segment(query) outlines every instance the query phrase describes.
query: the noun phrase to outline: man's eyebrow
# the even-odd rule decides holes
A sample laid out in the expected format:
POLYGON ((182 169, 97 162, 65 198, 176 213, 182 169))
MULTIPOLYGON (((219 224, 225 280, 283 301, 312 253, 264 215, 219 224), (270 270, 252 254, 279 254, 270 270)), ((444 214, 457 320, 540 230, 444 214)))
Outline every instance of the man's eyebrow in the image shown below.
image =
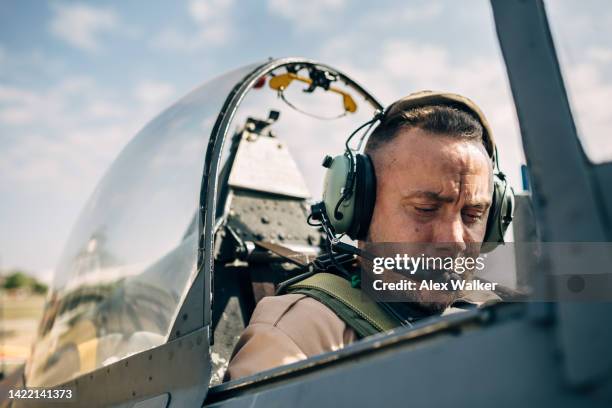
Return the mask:
POLYGON ((408 194, 403 197, 404 199, 417 198, 424 198, 435 201, 440 202, 451 203, 456 200, 456 196, 445 196, 440 194, 439 192, 431 191, 417 190, 419 191, 414 191, 408 194))
MULTIPOLYGON (((418 190, 405 195, 403 199, 419 198, 423 198, 434 201, 442 203, 452 203, 456 201, 457 197, 450 195, 443 195, 438 192, 432 191, 418 190)), ((486 210, 491 204, 491 200, 490 199, 483 201, 471 201, 467 202, 466 205, 473 208, 486 210)))

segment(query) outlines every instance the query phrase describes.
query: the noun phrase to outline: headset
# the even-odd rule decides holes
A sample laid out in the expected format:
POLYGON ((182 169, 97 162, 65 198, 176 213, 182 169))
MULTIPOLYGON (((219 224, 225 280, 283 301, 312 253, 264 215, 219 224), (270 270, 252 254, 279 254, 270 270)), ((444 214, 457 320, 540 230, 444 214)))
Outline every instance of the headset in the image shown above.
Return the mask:
POLYGON ((513 218, 514 204, 514 194, 504 174, 500 169, 497 151, 488 122, 476 104, 467 98, 456 94, 427 91, 421 91, 401 99, 382 112, 378 111, 372 119, 358 127, 346 140, 344 153, 334 157, 326 156, 322 165, 327 168, 323 191, 323 201, 311 206, 311 218, 320 221, 330 240, 338 243, 336 236, 345 234, 353 239, 362 240, 366 238, 376 199, 376 178, 373 164, 369 156, 355 152, 360 150, 362 142, 376 122, 381 122, 393 107, 401 105, 402 110, 431 105, 447 105, 456 107, 476 116, 483 128, 483 142, 493 163, 494 181, 492 204, 489 211, 484 239, 487 251, 504 242, 504 235, 513 218), (361 138, 357 149, 351 149, 349 144, 352 138, 365 127, 367 127, 361 138))

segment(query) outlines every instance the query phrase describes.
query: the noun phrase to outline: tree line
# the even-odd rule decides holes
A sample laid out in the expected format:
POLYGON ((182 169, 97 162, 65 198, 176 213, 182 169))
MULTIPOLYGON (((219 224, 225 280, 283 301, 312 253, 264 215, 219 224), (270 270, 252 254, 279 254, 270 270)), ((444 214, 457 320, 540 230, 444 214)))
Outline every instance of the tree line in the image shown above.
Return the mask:
POLYGON ((26 289, 38 294, 44 294, 48 291, 48 286, 42 282, 22 271, 18 270, 14 270, 7 273, 0 277, 0 287, 6 290, 26 289))

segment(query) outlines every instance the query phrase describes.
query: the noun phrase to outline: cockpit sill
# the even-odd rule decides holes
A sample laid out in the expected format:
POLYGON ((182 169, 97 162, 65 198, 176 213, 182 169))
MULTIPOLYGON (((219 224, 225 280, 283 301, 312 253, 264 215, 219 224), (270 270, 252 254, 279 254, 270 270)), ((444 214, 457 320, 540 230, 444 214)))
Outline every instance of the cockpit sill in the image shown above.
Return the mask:
POLYGON ((210 388, 205 403, 208 404, 245 394, 283 382, 351 360, 387 351, 394 348, 409 345, 413 346, 429 340, 435 337, 440 339, 445 335, 452 337, 459 335, 466 331, 480 327, 499 323, 522 316, 526 313, 527 303, 499 303, 478 309, 474 309, 439 317, 433 317, 425 319, 417 323, 412 327, 401 327, 388 332, 378 334, 348 345, 342 349, 326 353, 300 361, 227 382, 210 388))

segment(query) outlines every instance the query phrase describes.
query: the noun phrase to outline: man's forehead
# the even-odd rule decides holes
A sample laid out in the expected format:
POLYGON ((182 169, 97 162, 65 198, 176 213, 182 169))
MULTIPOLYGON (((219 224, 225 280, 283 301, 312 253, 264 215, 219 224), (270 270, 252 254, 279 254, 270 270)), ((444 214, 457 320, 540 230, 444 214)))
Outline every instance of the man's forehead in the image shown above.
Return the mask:
POLYGON ((381 184, 390 185, 404 198, 415 198, 445 202, 456 202, 460 196, 467 203, 478 205, 485 205, 490 202, 492 191, 492 163, 483 146, 476 141, 466 140, 449 136, 430 134, 426 131, 418 129, 399 136, 375 154, 375 166, 381 184))
POLYGON ((492 169, 492 163, 483 145, 477 141, 463 139, 452 135, 434 134, 418 128, 409 128, 401 131, 396 138, 380 148, 374 155, 375 164, 377 168, 409 168, 414 167, 424 171, 437 171, 454 172, 460 174, 468 174, 480 169, 484 166, 492 169))

